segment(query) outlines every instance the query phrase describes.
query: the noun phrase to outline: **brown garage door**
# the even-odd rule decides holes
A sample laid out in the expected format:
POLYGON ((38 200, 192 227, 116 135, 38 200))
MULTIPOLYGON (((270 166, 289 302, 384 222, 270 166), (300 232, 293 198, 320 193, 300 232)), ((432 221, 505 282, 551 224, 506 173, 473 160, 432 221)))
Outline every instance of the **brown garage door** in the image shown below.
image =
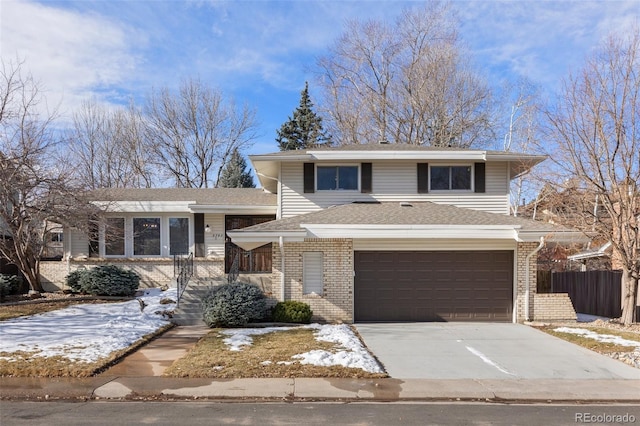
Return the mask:
POLYGON ((512 321, 513 251, 452 251, 422 252, 390 251, 357 251, 354 258, 356 271, 354 287, 355 321, 512 321))

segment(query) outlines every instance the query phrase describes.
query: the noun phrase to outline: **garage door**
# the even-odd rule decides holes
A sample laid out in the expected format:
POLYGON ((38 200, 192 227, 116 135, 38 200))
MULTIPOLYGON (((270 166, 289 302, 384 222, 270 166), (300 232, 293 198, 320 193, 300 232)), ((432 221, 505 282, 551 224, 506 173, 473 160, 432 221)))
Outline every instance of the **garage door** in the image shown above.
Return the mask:
POLYGON ((442 251, 424 252, 408 251, 355 251, 354 256, 355 268, 354 297, 355 321, 511 321, 513 300, 513 251, 442 251))

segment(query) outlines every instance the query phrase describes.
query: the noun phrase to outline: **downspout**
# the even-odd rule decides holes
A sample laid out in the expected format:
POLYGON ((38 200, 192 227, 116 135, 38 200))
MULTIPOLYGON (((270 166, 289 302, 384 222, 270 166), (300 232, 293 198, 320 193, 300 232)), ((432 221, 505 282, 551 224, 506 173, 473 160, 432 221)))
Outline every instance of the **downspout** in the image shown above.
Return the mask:
POLYGON ((279 235, 279 247, 281 259, 281 263, 280 270, 281 268, 280 284, 281 290, 280 297, 280 301, 285 301, 285 264, 284 241, 284 237, 279 235))
POLYGON ((525 320, 530 322, 530 261, 531 257, 539 252, 543 248, 544 244, 544 237, 540 237, 540 244, 530 253, 526 256, 525 263, 526 282, 525 293, 525 320))

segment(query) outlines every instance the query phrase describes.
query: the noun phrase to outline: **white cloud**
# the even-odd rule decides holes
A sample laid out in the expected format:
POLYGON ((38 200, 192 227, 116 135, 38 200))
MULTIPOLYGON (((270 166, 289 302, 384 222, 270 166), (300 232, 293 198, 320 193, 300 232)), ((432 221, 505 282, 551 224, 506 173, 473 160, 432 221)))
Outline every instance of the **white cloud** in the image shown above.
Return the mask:
POLYGON ((463 37, 472 48, 481 61, 491 67, 500 68, 509 73, 527 77, 546 87, 553 88, 570 71, 581 65, 585 57, 606 36, 613 31, 624 31, 640 16, 637 0, 623 1, 508 1, 456 2, 463 24, 463 37))
POLYGON ((2 3, 2 30, 1 45, 2 57, 4 61, 20 59, 25 61, 24 67, 41 83, 49 105, 60 105, 61 114, 68 113, 78 105, 81 100, 94 96, 104 98, 105 94, 100 91, 110 91, 134 72, 137 58, 132 53, 131 45, 134 39, 132 30, 92 13, 82 13, 68 9, 61 9, 53 6, 26 1, 9 0, 2 3))

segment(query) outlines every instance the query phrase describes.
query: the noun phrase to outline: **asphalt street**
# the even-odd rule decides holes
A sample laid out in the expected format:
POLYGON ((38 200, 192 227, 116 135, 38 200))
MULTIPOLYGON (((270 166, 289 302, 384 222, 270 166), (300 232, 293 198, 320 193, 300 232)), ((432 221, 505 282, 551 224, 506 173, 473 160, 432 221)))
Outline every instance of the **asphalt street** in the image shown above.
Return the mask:
POLYGON ((21 425, 38 426, 112 425, 116 424, 131 425, 141 424, 152 425, 313 425, 485 425, 574 425, 583 423, 594 424, 640 424, 640 405, 506 405, 502 404, 432 403, 270 403, 174 402, 36 402, 0 401, 0 425, 7 426, 21 425))

